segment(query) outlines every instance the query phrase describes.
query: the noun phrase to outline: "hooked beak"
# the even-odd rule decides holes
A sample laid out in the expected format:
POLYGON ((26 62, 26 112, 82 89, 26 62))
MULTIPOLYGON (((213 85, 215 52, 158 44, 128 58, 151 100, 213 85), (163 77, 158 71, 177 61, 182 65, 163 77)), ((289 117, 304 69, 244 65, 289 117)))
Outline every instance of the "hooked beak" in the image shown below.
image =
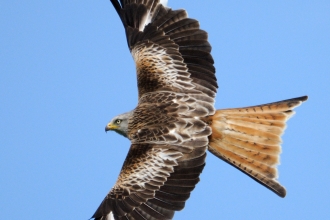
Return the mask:
POLYGON ((106 132, 110 130, 114 130, 118 128, 119 127, 111 123, 108 123, 105 128, 105 132, 106 132))

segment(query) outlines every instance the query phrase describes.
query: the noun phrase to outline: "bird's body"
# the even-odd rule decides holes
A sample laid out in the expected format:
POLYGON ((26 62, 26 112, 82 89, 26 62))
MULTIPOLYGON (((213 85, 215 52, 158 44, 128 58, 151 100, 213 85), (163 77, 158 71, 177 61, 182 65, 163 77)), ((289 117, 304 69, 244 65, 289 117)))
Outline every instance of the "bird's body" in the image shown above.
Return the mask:
POLYGON ((207 40, 207 33, 199 28, 199 22, 189 18, 184 10, 171 10, 164 5, 166 1, 152 0, 111 0, 124 25, 129 49, 136 64, 137 81, 139 93, 139 101, 137 107, 133 110, 115 117, 106 125, 106 130, 114 130, 131 141, 131 147, 115 185, 110 191, 93 216, 96 219, 172 219, 175 211, 182 210, 191 192, 199 181, 199 176, 203 169, 207 150, 240 170, 282 197, 286 195, 285 189, 277 182, 277 170, 276 166, 279 162, 281 135, 285 128, 285 122, 293 113, 292 109, 307 99, 307 96, 263 105, 233 109, 215 110, 214 103, 217 86, 210 45, 207 40))

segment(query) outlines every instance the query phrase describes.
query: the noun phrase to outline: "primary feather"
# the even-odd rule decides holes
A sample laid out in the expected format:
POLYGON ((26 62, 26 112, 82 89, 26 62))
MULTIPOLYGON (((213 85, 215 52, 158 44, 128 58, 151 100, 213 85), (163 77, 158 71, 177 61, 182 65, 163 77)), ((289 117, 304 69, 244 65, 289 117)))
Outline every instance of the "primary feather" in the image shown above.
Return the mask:
POLYGON ((92 217, 96 219, 104 219, 112 216, 116 219, 172 219, 174 212, 183 209, 185 202, 199 180, 199 176, 204 167, 209 134, 211 134, 211 128, 202 118, 214 114, 214 99, 217 86, 210 49, 206 32, 200 30, 198 22, 192 19, 187 18, 187 13, 183 10, 173 11, 163 5, 165 1, 149 0, 125 0, 117 3, 112 1, 125 27, 128 45, 136 65, 139 96, 138 106, 127 114, 123 114, 116 117, 107 125, 106 130, 114 130, 130 139, 132 144, 117 181, 92 217), (190 62, 194 59, 206 60, 196 66, 190 62), (113 125, 119 118, 122 124, 113 125))

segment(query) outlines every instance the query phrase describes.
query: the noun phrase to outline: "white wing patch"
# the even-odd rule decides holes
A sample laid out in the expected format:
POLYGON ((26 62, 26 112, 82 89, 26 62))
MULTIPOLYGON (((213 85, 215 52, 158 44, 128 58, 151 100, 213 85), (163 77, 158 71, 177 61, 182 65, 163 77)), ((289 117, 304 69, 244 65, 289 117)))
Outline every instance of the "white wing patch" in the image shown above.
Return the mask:
POLYGON ((113 212, 112 211, 107 215, 106 220, 115 220, 114 215, 113 217, 113 212))
POLYGON ((170 134, 174 134, 176 131, 176 129, 173 129, 169 131, 170 134))
POLYGON ((109 220, 115 220, 115 217, 113 217, 113 213, 111 211, 109 214, 110 217, 109 220))
MULTIPOLYGON (((149 11, 148 16, 147 14, 147 19, 146 19, 144 24, 142 25, 140 25, 139 30, 142 31, 144 30, 145 26, 149 24, 151 21, 152 16, 153 18, 153 11, 149 11)), ((160 0, 160 2, 156 5, 160 4, 164 6, 165 7, 167 7, 168 0, 160 0)), ((152 6, 151 8, 153 8, 152 6)))

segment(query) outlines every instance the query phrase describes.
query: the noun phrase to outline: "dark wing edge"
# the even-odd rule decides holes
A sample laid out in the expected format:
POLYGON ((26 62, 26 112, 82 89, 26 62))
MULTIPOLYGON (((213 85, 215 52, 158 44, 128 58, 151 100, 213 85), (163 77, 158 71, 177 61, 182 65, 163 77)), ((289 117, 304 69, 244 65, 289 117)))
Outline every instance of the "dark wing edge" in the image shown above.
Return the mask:
POLYGON ((113 5, 113 6, 120 17, 120 11, 121 7, 120 3, 116 0, 110 0, 113 5))
POLYGON ((98 220, 108 219, 109 214, 112 213, 115 219, 142 219, 159 220, 172 219, 174 212, 183 209, 185 202, 189 197, 191 192, 199 181, 199 176, 202 171, 205 164, 206 150, 207 146, 196 148, 191 152, 187 153, 183 153, 177 150, 177 147, 173 146, 142 144, 132 145, 127 156, 116 184, 102 202, 92 217, 98 220))
MULTIPOLYGON (((214 99, 218 87, 215 75, 214 61, 210 53, 211 47, 208 41, 208 33, 200 29, 199 21, 189 18, 185 10, 173 10, 164 6, 157 0, 132 0, 130 1, 121 1, 122 7, 119 12, 120 16, 125 28, 128 46, 131 52, 135 52, 140 48, 153 47, 164 51, 166 65, 172 64, 173 68, 170 71, 177 70, 175 77, 178 82, 183 81, 184 86, 188 89, 180 88, 180 92, 193 92, 188 85, 192 85, 195 87, 194 92, 198 91, 214 99), (170 63, 166 62, 171 59, 170 63)), ((159 75, 152 76, 152 81, 144 81, 139 83, 139 73, 138 73, 139 93, 139 97, 148 92, 167 90, 173 91, 173 86, 168 86, 159 75), (141 92, 140 90, 149 85, 154 86, 141 92)), ((152 53, 148 54, 144 54, 145 60, 157 59, 152 53)), ((164 72, 163 66, 154 66, 155 73, 164 72)), ((117 11, 119 2, 113 4, 117 11)), ((137 66, 137 72, 139 72, 139 64, 135 58, 137 66)), ((165 71, 164 75, 170 73, 165 71)))
POLYGON ((207 39, 207 33, 199 28, 199 24, 196 20, 187 18, 187 13, 183 10, 172 10, 160 4, 159 0, 125 0, 117 1, 111 0, 124 25, 126 33, 128 46, 136 62, 139 91, 139 103, 138 108, 142 109, 150 105, 158 105, 157 101, 159 96, 164 96, 169 108, 181 116, 176 119, 183 119, 175 122, 169 129, 163 143, 139 143, 133 141, 117 182, 96 211, 92 218, 103 220, 110 218, 108 213, 112 213, 115 219, 172 219, 175 211, 183 209, 185 202, 199 180, 199 176, 204 167, 208 140, 211 130, 200 118, 214 113, 214 99, 217 89, 217 85, 211 52, 211 47, 207 39), (192 136, 185 134, 185 126, 195 132, 192 136), (173 94, 173 99, 169 100, 167 93, 173 94), (186 100, 186 105, 182 104, 183 100, 186 100), (174 143, 177 139, 182 142, 174 143))

